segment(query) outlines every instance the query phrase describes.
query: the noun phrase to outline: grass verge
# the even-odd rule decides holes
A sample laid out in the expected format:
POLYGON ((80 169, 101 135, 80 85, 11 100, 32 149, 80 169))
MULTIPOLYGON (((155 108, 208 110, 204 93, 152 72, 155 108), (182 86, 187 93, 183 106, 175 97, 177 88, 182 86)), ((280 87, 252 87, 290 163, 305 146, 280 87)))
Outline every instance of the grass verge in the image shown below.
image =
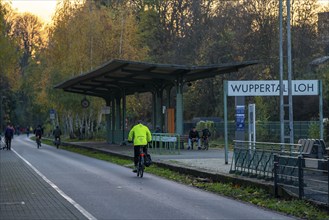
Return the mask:
MULTIPOLYGON (((294 199, 290 200, 286 200, 275 198, 270 194, 264 190, 253 187, 243 187, 239 185, 227 184, 216 182, 212 182, 211 180, 207 180, 184 174, 154 165, 146 168, 146 172, 174 181, 195 187, 221 195, 222 195, 253 204, 258 206, 301 218, 308 219, 329 219, 329 213, 304 200, 294 199)), ((132 167, 133 165, 132 160, 124 159, 117 156, 110 156, 110 155, 85 149, 80 149, 72 147, 65 147, 61 146, 61 148, 69 151, 113 163, 128 167, 132 167)), ((50 145, 53 145, 52 141, 43 140, 43 142, 50 145)))

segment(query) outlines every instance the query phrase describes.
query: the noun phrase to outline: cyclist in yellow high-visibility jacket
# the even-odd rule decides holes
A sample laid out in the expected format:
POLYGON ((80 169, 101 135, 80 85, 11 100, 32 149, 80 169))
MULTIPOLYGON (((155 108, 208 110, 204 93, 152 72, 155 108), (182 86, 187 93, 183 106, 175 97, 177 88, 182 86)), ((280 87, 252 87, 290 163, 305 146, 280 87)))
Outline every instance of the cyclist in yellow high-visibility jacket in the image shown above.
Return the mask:
POLYGON ((135 167, 133 170, 133 172, 137 172, 137 167, 139 154, 140 152, 140 148, 143 147, 143 151, 146 155, 147 153, 147 144, 152 141, 152 136, 150 131, 148 127, 144 125, 143 124, 141 120, 139 120, 137 125, 134 126, 130 131, 128 137, 128 142, 132 142, 133 140, 134 150, 134 163, 135 167))

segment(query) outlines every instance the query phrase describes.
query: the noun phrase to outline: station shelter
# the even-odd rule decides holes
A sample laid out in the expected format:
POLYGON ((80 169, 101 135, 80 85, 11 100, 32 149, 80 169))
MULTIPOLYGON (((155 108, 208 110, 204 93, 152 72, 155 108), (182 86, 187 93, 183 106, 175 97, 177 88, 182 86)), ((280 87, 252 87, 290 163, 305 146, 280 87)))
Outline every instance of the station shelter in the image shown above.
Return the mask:
POLYGON ((114 59, 91 71, 69 79, 55 86, 56 89, 62 89, 66 92, 81 94, 87 96, 99 97, 104 99, 108 108, 110 108, 110 114, 106 115, 107 127, 107 141, 110 143, 120 143, 125 140, 127 135, 125 126, 126 122, 126 97, 133 94, 150 92, 153 98, 152 107, 153 112, 152 123, 154 129, 156 126, 165 127, 168 133, 172 133, 183 134, 183 85, 197 80, 214 77, 221 74, 237 72, 241 69, 248 66, 257 64, 257 61, 249 61, 225 64, 220 64, 201 66, 162 64, 140 62, 114 59), (170 107, 170 94, 174 87, 176 92, 175 97, 175 105, 170 107), (162 120, 162 113, 166 113, 166 121, 162 120), (164 93, 167 95, 166 103, 163 102, 164 93))

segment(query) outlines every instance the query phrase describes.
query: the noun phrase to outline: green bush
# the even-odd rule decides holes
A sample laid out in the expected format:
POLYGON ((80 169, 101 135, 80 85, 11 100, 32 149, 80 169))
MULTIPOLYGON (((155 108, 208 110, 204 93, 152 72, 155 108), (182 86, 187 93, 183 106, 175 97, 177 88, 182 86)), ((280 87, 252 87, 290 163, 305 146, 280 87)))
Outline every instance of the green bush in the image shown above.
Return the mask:
POLYGON ((309 126, 309 133, 308 138, 317 139, 321 138, 320 137, 320 130, 318 122, 311 122, 309 126))
POLYGON ((199 121, 196 126, 196 129, 199 131, 201 131, 206 128, 211 132, 211 135, 214 135, 216 132, 215 124, 214 121, 199 121))

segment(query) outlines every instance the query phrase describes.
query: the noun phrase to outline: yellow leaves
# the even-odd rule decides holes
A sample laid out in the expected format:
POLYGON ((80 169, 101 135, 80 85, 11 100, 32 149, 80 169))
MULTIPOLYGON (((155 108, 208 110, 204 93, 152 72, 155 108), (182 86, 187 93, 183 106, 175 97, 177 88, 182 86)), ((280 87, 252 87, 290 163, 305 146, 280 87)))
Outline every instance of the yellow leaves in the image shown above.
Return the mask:
POLYGON ((62 12, 57 14, 55 26, 52 28, 49 43, 51 46, 50 54, 53 58, 53 64, 67 72, 78 74, 87 72, 96 67, 112 59, 123 59, 142 60, 146 55, 146 50, 140 47, 136 32, 137 32, 137 25, 134 16, 126 10, 116 11, 110 8, 103 7, 99 8, 95 7, 94 3, 90 1, 85 3, 82 7, 75 8, 66 13, 62 12))
POLYGON ((10 88, 14 91, 18 91, 20 89, 22 78, 21 80, 21 76, 18 70, 19 69, 15 69, 11 70, 8 70, 7 75, 6 73, 8 81, 8 82, 10 86, 10 88))

